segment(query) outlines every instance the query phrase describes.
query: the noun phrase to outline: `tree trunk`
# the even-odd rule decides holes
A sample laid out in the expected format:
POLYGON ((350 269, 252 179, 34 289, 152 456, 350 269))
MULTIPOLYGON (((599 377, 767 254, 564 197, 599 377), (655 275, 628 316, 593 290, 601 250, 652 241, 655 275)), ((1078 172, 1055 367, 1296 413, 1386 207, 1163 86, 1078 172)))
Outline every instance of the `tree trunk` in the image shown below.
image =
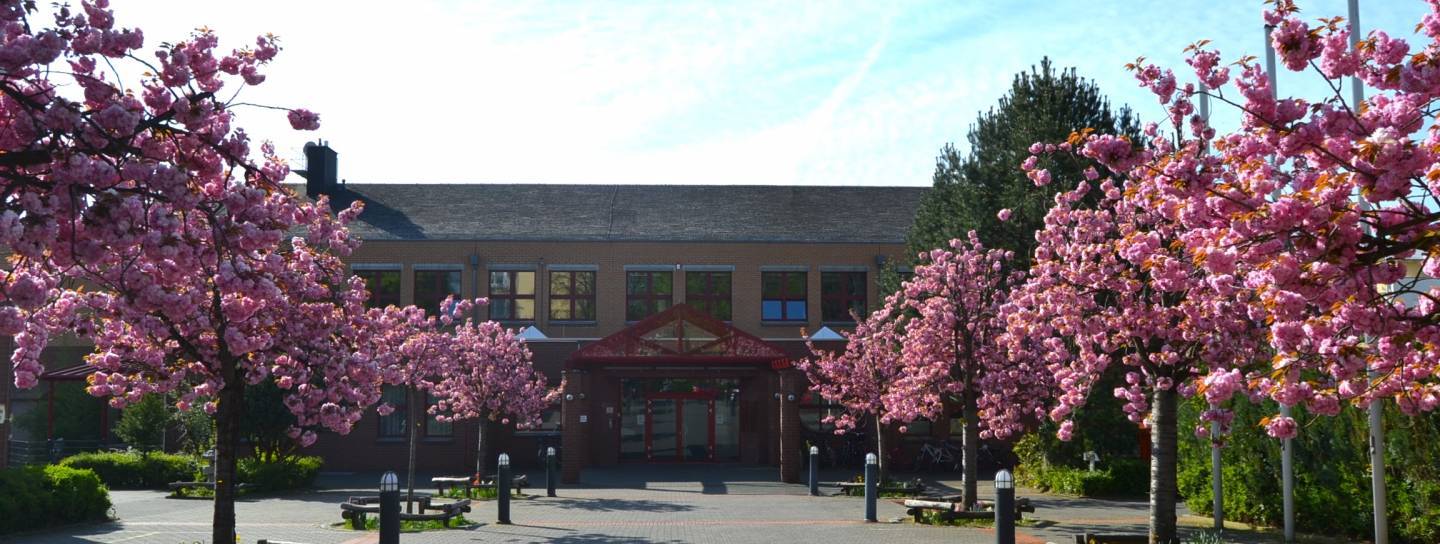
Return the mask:
POLYGON ((1153 394, 1151 434, 1152 448, 1150 494, 1150 543, 1155 544, 1167 544, 1178 543, 1176 523, 1177 478, 1177 394, 1173 387, 1167 390, 1156 389, 1153 394))
POLYGON ((414 488, 416 453, 418 430, 424 419, 417 415, 416 404, 417 394, 413 388, 407 388, 407 410, 406 414, 408 430, 407 500, 406 513, 413 513, 414 499, 414 488))
POLYGON ((887 466, 885 450, 884 429, 880 416, 877 414, 875 418, 875 426, 876 441, 877 472, 880 478, 876 485, 881 485, 888 480, 887 466))
POLYGON ((975 394, 968 390, 962 393, 964 426, 962 455, 963 471, 963 498, 965 510, 971 510, 977 501, 978 481, 979 434, 978 413, 975 394))
POLYGON ((239 374, 236 361, 232 358, 222 358, 220 375, 224 383, 217 396, 214 472, 215 483, 212 528, 212 542, 229 544, 235 542, 235 493, 236 489, 238 440, 240 429, 240 421, 244 408, 244 383, 239 374))
POLYGON ((482 480, 486 474, 487 456, 487 443, 486 436, 488 429, 488 417, 482 415, 478 418, 477 439, 477 454, 475 474, 475 480, 482 480))

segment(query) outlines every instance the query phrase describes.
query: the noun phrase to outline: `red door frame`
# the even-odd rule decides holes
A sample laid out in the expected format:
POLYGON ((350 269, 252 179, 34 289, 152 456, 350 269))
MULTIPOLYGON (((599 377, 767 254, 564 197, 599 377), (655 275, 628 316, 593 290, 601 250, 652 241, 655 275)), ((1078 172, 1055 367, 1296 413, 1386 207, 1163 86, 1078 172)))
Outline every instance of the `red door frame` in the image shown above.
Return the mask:
POLYGON ((645 448, 647 461, 656 462, 653 453, 653 413, 651 403, 658 399, 675 401, 675 430, 676 452, 673 462, 685 462, 684 425, 684 400, 706 400, 708 414, 707 423, 707 457, 704 461, 713 461, 715 457, 715 400, 718 394, 714 391, 696 391, 694 392, 657 392, 645 394, 646 421, 645 426, 645 448))

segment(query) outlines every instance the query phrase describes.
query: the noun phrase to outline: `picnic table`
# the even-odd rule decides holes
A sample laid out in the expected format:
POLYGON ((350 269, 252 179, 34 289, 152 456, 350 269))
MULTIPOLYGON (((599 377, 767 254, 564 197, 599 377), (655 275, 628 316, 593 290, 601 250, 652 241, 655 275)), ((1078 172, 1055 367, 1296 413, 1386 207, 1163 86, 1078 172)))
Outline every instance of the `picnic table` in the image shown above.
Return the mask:
MULTIPOLYGON (((416 498, 418 513, 400 512, 400 521, 440 521, 447 528, 453 518, 471 511, 470 500, 466 499, 437 504, 432 503, 429 495, 416 498), (432 510, 435 513, 425 513, 432 510)), ((379 496, 351 496, 346 502, 341 504, 341 517, 356 527, 363 528, 368 514, 378 515, 380 511, 379 496)))
MULTIPOLYGON (((989 510, 967 511, 963 510, 963 502, 957 498, 946 497, 940 498, 933 497, 926 499, 909 499, 903 502, 907 509, 907 514, 911 515, 917 523, 922 522, 925 512, 930 511, 938 512, 939 517, 943 522, 955 519, 985 519, 993 517, 994 502, 987 500, 977 500, 975 505, 989 510)), ((1027 512, 1031 513, 1035 512, 1035 507, 1028 498, 1018 498, 1015 502, 1015 520, 1023 520, 1023 513, 1027 512)))

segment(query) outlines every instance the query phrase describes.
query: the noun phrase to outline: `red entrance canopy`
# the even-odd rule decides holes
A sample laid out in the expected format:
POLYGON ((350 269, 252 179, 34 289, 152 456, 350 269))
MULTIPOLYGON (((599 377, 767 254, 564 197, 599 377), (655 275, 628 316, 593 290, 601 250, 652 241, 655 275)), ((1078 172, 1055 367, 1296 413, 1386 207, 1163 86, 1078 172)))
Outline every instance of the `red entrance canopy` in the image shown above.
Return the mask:
POLYGON ((570 366, 601 364, 658 364, 741 365, 776 365, 788 357, 784 351, 760 338, 740 330, 688 305, 680 304, 638 322, 625 329, 586 346, 571 355, 570 366))

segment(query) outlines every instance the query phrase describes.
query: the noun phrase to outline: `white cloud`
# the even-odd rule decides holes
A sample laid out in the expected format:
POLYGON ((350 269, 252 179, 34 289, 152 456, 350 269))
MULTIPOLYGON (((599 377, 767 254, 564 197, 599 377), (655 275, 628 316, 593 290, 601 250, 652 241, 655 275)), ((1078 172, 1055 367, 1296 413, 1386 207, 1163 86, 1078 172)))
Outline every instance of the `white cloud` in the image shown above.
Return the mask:
MULTIPOLYGON (((695 3, 336 2, 252 0, 242 10, 229 3, 176 0, 118 0, 115 7, 121 25, 141 23, 150 44, 179 39, 194 26, 207 25, 220 32, 223 47, 242 46, 264 31, 279 34, 285 49, 262 86, 245 92, 248 102, 308 107, 322 113, 322 131, 296 134, 276 111, 244 110, 241 122, 256 138, 269 137, 295 159, 306 138, 324 137, 341 153, 341 176, 353 181, 466 182, 928 184, 935 154, 945 142, 963 143, 966 127, 1006 91, 1013 76, 1047 55, 1097 81, 1116 103, 1132 103, 1147 120, 1162 114, 1120 66, 1143 55, 1183 73, 1180 49, 1199 38, 1211 38, 1226 55, 1261 52, 1259 1, 1182 4, 1155 2, 890 3, 695 3)), ((1366 1, 1361 22, 1408 35, 1422 4, 1366 1)), ((1303 2, 1308 17, 1344 13, 1344 0, 1303 2)), ((1324 88, 1286 74, 1281 80, 1282 92, 1318 93, 1324 88)))

